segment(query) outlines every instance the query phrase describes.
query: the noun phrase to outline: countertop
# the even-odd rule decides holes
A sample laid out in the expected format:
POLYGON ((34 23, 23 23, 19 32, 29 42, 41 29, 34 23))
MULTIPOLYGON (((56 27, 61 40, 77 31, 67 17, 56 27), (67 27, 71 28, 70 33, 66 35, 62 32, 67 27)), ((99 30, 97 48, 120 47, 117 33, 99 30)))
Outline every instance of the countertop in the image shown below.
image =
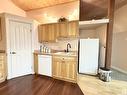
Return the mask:
POLYGON ((53 51, 50 53, 41 52, 37 50, 36 51, 35 49, 34 54, 43 55, 53 55, 53 54, 57 52, 53 51))
POLYGON ((34 54, 42 55, 46 55, 57 56, 57 55, 60 56, 72 56, 77 57, 78 53, 75 51, 71 51, 67 53, 62 51, 56 51, 58 50, 53 51, 50 53, 41 52, 37 50, 36 51, 35 49, 34 54))

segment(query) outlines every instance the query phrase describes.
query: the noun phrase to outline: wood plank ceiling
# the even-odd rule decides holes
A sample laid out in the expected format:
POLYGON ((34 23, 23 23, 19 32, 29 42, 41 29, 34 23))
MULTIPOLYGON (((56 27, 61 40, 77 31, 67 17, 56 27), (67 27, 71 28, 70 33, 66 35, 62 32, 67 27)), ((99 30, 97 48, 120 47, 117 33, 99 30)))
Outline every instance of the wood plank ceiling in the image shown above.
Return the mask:
POLYGON ((77 1, 79 0, 12 0, 13 3, 22 9, 26 11, 35 10, 35 9, 39 9, 47 7, 54 6, 60 4, 62 4, 72 2, 77 1))
MULTIPOLYGON (((13 3, 22 9, 26 11, 32 10, 39 9, 47 7, 54 6, 59 4, 70 3, 68 2, 80 1, 78 0, 12 0, 13 3)), ((89 4, 94 4, 93 5, 93 6, 97 4, 96 2, 99 1, 101 1, 101 3, 97 5, 100 5, 96 7, 99 7, 97 8, 102 7, 102 10, 106 11, 106 3, 105 2, 109 0, 82 0, 87 3, 88 3, 87 7, 88 6, 89 9, 89 4)), ((117 9, 125 5, 126 3, 127 5, 127 0, 115 0, 116 2, 116 9, 117 9)), ((94 10, 97 12, 95 8, 94 10)))

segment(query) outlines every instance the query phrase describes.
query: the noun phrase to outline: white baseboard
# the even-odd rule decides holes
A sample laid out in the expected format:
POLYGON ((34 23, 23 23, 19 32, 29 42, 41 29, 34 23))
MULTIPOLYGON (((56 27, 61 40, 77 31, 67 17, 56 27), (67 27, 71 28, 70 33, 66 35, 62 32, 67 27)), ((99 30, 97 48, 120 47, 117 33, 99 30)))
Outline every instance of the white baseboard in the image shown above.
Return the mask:
POLYGON ((126 71, 114 66, 112 66, 112 68, 118 70, 120 72, 127 74, 127 71, 126 71))

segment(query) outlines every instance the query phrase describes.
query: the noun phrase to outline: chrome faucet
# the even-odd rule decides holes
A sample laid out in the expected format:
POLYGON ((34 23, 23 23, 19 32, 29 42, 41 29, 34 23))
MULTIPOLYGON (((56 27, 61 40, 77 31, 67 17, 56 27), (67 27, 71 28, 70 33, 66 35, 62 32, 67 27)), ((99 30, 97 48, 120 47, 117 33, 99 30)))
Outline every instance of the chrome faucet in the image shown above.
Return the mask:
POLYGON ((69 52, 69 48, 71 48, 71 44, 69 43, 67 44, 67 48, 66 52, 69 52))

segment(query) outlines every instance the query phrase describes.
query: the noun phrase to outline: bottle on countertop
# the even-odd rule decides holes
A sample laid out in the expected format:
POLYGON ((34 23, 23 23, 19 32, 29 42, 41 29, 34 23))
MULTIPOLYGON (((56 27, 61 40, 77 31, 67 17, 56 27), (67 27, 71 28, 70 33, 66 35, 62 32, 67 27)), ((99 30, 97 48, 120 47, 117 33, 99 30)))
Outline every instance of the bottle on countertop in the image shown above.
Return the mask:
POLYGON ((48 53, 48 48, 46 46, 45 51, 45 53, 48 53))
POLYGON ((49 47, 48 49, 48 53, 51 53, 51 49, 49 47))
POLYGON ((43 52, 45 52, 45 44, 43 47, 43 52))
POLYGON ((42 52, 42 45, 40 45, 40 52, 42 52))
POLYGON ((44 44, 42 48, 42 45, 40 45, 40 52, 47 53, 51 53, 51 49, 47 47, 46 47, 44 44))

